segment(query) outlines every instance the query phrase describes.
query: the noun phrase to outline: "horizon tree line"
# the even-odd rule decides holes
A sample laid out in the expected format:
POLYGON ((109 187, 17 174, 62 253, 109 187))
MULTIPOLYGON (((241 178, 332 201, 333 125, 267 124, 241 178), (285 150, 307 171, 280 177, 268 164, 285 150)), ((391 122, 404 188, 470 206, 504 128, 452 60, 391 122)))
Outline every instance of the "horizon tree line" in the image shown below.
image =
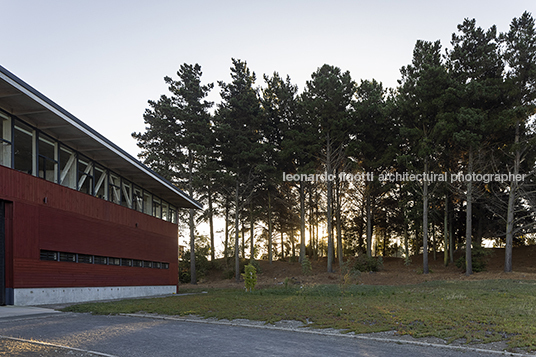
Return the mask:
POLYGON ((495 25, 486 30, 478 27, 475 19, 465 19, 452 36, 451 47, 443 51, 440 41, 416 41, 412 62, 402 68, 397 88, 386 88, 375 79, 354 81, 349 72, 325 63, 313 73, 300 94, 291 79, 276 72, 263 76, 264 84, 256 87, 257 77, 244 60, 232 58, 231 83, 219 82, 221 102, 215 105, 205 99, 215 85, 202 83, 201 65, 182 64, 177 73, 178 79, 165 77, 170 93, 150 102, 144 114, 146 132, 132 134, 141 149, 140 158, 144 163, 206 205, 204 212, 187 211, 190 238, 191 280, 195 283, 195 225, 201 221, 209 222, 210 258, 215 260, 214 217, 225 218, 224 259, 234 256, 235 278, 239 280, 239 257, 263 257, 270 261, 290 255, 301 261, 307 256, 327 256, 327 272, 333 272, 335 259, 341 267, 344 256, 375 253, 387 256, 402 250, 405 257, 423 253, 423 273, 428 273, 428 255, 442 250, 445 265, 452 263, 454 249, 465 248, 466 275, 472 274, 472 250, 488 238, 505 248, 505 272, 512 272, 512 246, 533 242, 536 201, 535 187, 536 35, 534 19, 528 11, 511 21, 509 32, 498 33, 495 25), (468 174, 507 173, 526 175, 524 181, 410 181, 378 180, 380 175, 402 172, 427 174, 451 172, 468 174), (283 173, 332 175, 334 179, 321 182, 283 180, 283 173), (370 172, 375 180, 341 181, 341 173, 360 175, 370 172), (321 224, 326 226, 326 239, 319 234, 321 224))

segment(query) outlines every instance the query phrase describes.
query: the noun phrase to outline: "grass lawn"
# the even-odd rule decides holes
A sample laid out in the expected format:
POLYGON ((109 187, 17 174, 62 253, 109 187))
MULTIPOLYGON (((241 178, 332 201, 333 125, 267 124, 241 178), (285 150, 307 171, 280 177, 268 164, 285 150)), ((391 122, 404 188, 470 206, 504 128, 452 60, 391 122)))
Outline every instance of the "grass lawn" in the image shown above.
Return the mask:
POLYGON ((317 328, 333 328, 362 333, 385 331, 394 331, 416 337, 433 336, 445 339, 449 342, 463 338, 467 343, 476 342, 483 343, 506 340, 511 348, 522 348, 528 351, 536 350, 536 281, 489 280, 485 281, 437 281, 408 286, 332 285, 321 285, 308 287, 292 286, 263 289, 249 293, 239 290, 210 290, 205 294, 160 298, 127 300, 105 303, 89 303, 70 306, 63 311, 82 312, 91 312, 95 314, 110 314, 143 312, 167 315, 194 315, 224 319, 246 319, 273 322, 281 320, 295 320, 313 323, 309 326, 317 328))

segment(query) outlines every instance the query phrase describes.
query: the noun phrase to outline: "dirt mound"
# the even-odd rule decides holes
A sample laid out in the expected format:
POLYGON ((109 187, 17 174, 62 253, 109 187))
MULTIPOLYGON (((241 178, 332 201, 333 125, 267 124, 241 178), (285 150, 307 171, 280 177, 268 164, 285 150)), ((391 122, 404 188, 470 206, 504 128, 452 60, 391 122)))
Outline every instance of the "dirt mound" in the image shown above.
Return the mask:
MULTIPOLYGON (((422 274, 422 256, 413 256, 411 264, 405 266, 403 258, 388 257, 383 259, 384 265, 382 271, 360 273, 353 282, 360 284, 373 285, 402 285, 415 284, 427 281, 438 280, 469 280, 512 279, 536 280, 536 246, 513 248, 513 273, 504 273, 504 249, 496 248, 490 249, 492 253, 486 271, 472 274, 469 278, 451 262, 446 268, 443 263, 443 253, 439 251, 436 255, 437 260, 433 260, 433 254, 429 254, 429 274, 422 274)), ((334 273, 327 273, 327 258, 311 259, 312 267, 312 274, 308 276, 302 274, 301 264, 297 262, 281 261, 275 261, 271 264, 267 261, 259 261, 261 272, 258 276, 258 287, 263 287, 287 284, 339 284, 342 280, 341 270, 338 265, 338 260, 334 261, 334 273)), ((205 278, 200 280, 198 287, 217 288, 232 287, 239 288, 243 287, 243 282, 236 283, 234 279, 225 279, 221 269, 212 269, 205 278)), ((464 255, 465 251, 457 251, 454 257, 455 259, 464 255)), ((220 261, 219 266, 223 266, 224 262, 220 261)))

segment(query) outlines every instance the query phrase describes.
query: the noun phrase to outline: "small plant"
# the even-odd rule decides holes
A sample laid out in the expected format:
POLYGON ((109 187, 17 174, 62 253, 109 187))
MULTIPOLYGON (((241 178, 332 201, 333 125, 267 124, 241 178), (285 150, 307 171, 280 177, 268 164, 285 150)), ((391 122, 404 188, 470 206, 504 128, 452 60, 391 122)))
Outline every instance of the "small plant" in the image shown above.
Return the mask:
POLYGON ((405 257, 404 260, 404 265, 407 266, 411 265, 412 261, 410 256, 409 255, 405 257))
POLYGON ((310 261, 308 257, 305 255, 301 263, 302 270, 302 274, 307 276, 312 274, 312 266, 310 261))
MULTIPOLYGON (((486 270, 489 259, 492 254, 491 250, 480 247, 475 247, 471 249, 471 254, 472 272, 480 272, 486 270)), ((455 263, 457 267, 461 269, 465 272, 466 270, 466 266, 465 255, 457 259, 455 263)))
POLYGON ((250 292, 254 289, 257 282, 257 274, 255 266, 251 264, 249 264, 245 266, 245 273, 241 274, 244 279, 245 285, 245 291, 250 292))
POLYGON ((376 258, 372 257, 369 257, 365 254, 350 258, 347 262, 349 271, 350 270, 363 272, 380 271, 383 267, 383 259, 381 256, 376 258))
POLYGON ((348 289, 349 286, 356 283, 362 271, 357 270, 353 265, 353 261, 354 260, 350 259, 343 263, 341 270, 340 282, 339 286, 342 294, 344 295, 348 289))
POLYGON ((286 276, 283 282, 284 287, 287 288, 290 286, 288 285, 292 285, 294 284, 291 278, 287 277, 286 276))

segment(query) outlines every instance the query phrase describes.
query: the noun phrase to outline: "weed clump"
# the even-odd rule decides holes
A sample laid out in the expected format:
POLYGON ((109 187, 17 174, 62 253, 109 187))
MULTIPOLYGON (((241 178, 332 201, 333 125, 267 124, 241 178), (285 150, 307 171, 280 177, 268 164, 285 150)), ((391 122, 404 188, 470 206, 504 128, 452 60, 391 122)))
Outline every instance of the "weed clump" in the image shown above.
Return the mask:
POLYGON ((379 271, 383 269, 383 257, 370 257, 363 254, 356 257, 352 257, 348 259, 347 264, 349 271, 370 272, 374 272, 379 271))
POLYGON ((308 257, 305 255, 301 263, 302 270, 302 274, 307 276, 312 274, 312 266, 310 261, 308 257))
MULTIPOLYGON (((492 250, 479 247, 475 247, 471 251, 472 272, 477 272, 486 271, 489 260, 492 254, 492 250)), ((461 257, 457 259, 455 263, 457 267, 461 269, 465 272, 466 270, 466 265, 465 256, 461 256, 461 257)))

